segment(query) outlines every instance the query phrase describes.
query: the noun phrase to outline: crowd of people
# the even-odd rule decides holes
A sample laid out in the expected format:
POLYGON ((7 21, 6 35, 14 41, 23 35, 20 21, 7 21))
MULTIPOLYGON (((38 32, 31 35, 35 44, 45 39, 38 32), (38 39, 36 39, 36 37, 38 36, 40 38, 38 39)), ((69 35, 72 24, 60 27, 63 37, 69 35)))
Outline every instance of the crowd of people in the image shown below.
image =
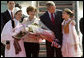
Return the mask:
MULTIPOLYGON (((60 48, 56 48, 51 46, 52 43, 46 40, 46 49, 47 57, 54 57, 55 54, 57 58, 58 57, 81 57, 82 55, 82 51, 80 47, 80 43, 79 40, 80 40, 77 33, 75 28, 76 22, 72 19, 74 15, 73 11, 72 11, 68 8, 66 8, 63 10, 56 9, 55 3, 52 1, 48 1, 46 4, 47 11, 42 15, 39 18, 37 17, 36 16, 38 8, 37 10, 36 8, 32 6, 28 6, 26 10, 26 11, 28 15, 27 17, 23 17, 22 14, 23 16, 21 8, 18 4, 16 5, 15 1, 7 1, 8 10, 4 11, 6 12, 1 13, 1 42, 5 47, 4 56, 7 57, 39 57, 40 44, 39 44, 40 42, 38 41, 42 38, 38 39, 36 39, 27 37, 24 39, 19 40, 15 39, 12 37, 13 35, 16 31, 15 27, 22 25, 24 25, 24 27, 28 27, 26 26, 30 25, 35 22, 36 23, 42 28, 45 30, 49 30, 49 31, 53 32, 53 34, 55 37, 55 39, 59 40, 59 44, 62 46, 60 48)), ((82 26, 79 28, 83 28, 83 17, 82 20, 81 18, 82 22, 80 25, 82 26)), ((81 29, 81 33, 83 34, 83 29, 81 29)), ((19 30, 25 31, 24 30, 19 28, 19 30)), ((31 34, 32 37, 35 37, 33 36, 35 35, 31 34)))

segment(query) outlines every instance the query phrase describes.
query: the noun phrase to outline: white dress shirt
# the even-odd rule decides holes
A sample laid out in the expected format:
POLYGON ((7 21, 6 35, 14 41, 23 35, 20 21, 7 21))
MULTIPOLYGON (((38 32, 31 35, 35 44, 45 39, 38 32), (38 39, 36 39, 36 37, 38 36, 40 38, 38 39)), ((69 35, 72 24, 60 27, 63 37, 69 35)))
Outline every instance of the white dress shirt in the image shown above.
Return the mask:
POLYGON ((10 15, 11 17, 11 11, 13 14, 14 17, 14 8, 12 11, 8 9, 10 15))

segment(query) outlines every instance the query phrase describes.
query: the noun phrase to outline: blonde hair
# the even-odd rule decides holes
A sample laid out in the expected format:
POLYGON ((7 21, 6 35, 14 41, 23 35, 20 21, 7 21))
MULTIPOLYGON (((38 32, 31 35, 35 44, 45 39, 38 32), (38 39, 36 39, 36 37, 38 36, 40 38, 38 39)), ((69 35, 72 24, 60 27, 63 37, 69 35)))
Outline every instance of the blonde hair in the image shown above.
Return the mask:
POLYGON ((70 14, 70 18, 73 18, 74 14, 69 8, 65 8, 64 10, 69 16, 70 14))

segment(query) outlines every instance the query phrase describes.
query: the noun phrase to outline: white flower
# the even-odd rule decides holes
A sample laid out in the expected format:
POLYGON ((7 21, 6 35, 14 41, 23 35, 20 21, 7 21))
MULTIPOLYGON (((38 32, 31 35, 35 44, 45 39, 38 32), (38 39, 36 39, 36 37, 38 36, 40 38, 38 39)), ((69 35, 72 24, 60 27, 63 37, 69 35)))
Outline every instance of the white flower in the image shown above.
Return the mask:
POLYGON ((32 24, 27 26, 26 28, 25 26, 25 30, 29 32, 36 33, 39 28, 40 28, 38 24, 34 23, 32 23, 32 24))

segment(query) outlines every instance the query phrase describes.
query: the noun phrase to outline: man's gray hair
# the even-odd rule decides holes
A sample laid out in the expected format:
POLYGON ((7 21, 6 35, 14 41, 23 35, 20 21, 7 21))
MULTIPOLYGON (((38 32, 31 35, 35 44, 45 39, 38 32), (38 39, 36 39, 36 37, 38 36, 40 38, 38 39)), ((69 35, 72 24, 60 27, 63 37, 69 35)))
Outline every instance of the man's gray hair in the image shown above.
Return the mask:
POLYGON ((55 3, 52 1, 48 1, 46 4, 46 6, 47 8, 51 6, 55 6, 55 3))

